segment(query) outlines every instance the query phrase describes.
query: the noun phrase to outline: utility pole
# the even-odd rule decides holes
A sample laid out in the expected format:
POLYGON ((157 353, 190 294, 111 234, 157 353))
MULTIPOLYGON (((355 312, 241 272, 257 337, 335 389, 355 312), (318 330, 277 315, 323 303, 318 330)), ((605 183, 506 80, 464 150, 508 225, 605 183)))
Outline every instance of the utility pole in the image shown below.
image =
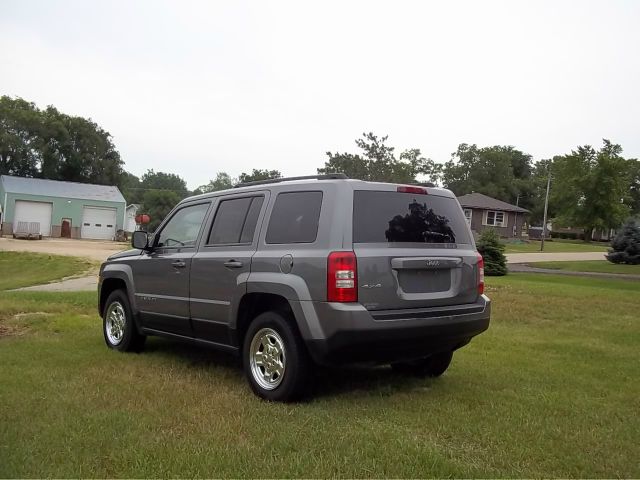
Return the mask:
POLYGON ((546 234, 547 216, 550 186, 551 174, 550 168, 549 170, 547 186, 545 200, 543 220, 541 243, 540 251, 542 252, 544 248, 544 243, 546 234))

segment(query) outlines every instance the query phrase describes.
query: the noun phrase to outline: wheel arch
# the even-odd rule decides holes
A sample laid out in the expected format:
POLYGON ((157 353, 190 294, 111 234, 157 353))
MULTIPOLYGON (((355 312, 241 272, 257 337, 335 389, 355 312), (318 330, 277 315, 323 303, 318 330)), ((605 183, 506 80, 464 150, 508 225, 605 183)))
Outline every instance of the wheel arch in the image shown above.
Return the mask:
POLYGON ((294 310, 290 301, 282 295, 273 293, 259 292, 248 292, 241 298, 237 311, 236 321, 231 329, 232 341, 241 350, 243 345, 244 337, 253 319, 264 312, 273 311, 280 313, 287 319, 291 319, 294 327, 301 333, 301 320, 294 310))
POLYGON ((131 309, 136 317, 138 312, 136 305, 131 269, 128 265, 107 265, 101 274, 101 279, 99 291, 99 312, 101 316, 103 315, 106 301, 110 294, 114 291, 120 289, 124 290, 128 297, 131 309))

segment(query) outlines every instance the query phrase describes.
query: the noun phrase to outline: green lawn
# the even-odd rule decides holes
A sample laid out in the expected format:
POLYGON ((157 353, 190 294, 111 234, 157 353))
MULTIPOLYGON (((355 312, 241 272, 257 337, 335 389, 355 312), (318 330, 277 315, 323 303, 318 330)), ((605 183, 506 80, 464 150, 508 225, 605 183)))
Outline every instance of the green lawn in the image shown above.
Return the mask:
MULTIPOLYGON (((606 252, 610 245, 600 242, 593 242, 571 241, 554 239, 553 241, 545 241, 544 252, 606 252)), ((505 253, 529 253, 540 252, 541 242, 532 240, 525 243, 505 243, 505 253)))
POLYGON ((47 283, 66 277, 83 273, 96 266, 94 262, 86 259, 75 257, 24 252, 0 251, 0 290, 5 290, 47 283))
POLYGON ((0 325, 8 335, 0 340, 0 477, 481 477, 640 477, 640 394, 638 345, 640 341, 640 283, 624 281, 523 274, 487 279, 487 293, 494 299, 492 328, 456 354, 451 369, 439 380, 421 380, 394 375, 388 367, 322 370, 314 400, 294 405, 264 403, 252 395, 233 359, 218 353, 152 338, 143 354, 122 354, 105 348, 93 293, 0 293, 0 325))
POLYGON ((640 275, 640 265, 613 264, 605 260, 596 260, 592 261, 566 261, 544 262, 537 262, 529 263, 530 266, 539 268, 563 270, 569 271, 586 272, 608 273, 631 274, 640 275))

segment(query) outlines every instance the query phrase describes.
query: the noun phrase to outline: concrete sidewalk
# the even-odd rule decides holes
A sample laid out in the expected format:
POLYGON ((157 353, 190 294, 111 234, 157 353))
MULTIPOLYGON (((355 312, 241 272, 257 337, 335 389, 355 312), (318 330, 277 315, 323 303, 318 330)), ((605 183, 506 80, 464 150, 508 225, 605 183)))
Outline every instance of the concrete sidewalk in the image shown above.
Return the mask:
POLYGON ((640 281, 640 275, 634 274, 607 273, 601 272, 583 272, 554 269, 532 267, 524 264, 510 264, 508 268, 510 273, 511 272, 545 274, 587 277, 628 280, 633 281, 640 281))
POLYGON ((605 252, 554 252, 552 253, 539 252, 535 253, 516 253, 506 254, 507 259, 507 263, 511 264, 528 263, 554 261, 574 261, 597 260, 605 260, 605 252))
POLYGON ((51 283, 20 288, 9 291, 33 291, 56 292, 81 291, 97 291, 98 277, 97 275, 88 275, 88 276, 64 279, 60 281, 51 283))

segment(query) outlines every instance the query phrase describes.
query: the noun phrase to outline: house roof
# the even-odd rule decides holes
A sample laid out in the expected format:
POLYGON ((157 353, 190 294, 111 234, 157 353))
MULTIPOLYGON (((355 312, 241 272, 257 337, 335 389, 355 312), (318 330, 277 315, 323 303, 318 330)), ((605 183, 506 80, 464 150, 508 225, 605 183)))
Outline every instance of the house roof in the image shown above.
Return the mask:
POLYGON ((3 175, 0 178, 0 182, 4 191, 10 193, 24 194, 90 200, 110 201, 114 202, 125 203, 124 197, 116 186, 99 185, 83 183, 51 180, 46 179, 28 178, 3 175))
POLYGON ((474 192, 474 193, 469 194, 458 197, 458 201, 462 207, 490 210, 510 211, 524 213, 529 213, 529 211, 525 209, 479 193, 474 192))

